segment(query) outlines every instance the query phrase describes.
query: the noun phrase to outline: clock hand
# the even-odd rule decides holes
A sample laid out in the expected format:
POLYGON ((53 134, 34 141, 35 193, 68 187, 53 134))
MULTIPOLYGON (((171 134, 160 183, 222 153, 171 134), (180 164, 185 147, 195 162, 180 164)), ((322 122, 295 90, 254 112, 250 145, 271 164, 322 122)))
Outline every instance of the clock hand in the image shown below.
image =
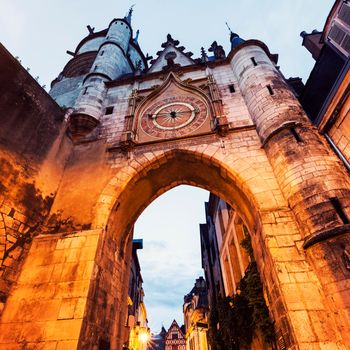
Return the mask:
POLYGON ((200 109, 196 108, 192 111, 174 111, 163 113, 151 114, 147 115, 151 118, 156 118, 158 116, 168 116, 174 118, 178 115, 191 113, 193 112, 197 114, 198 112, 199 114, 199 110, 200 109))

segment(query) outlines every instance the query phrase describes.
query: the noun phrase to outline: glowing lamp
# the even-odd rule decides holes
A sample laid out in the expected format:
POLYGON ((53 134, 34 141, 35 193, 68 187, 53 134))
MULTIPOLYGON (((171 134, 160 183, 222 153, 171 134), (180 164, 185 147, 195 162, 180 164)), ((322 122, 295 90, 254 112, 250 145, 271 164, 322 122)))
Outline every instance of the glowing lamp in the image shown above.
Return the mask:
POLYGON ((147 332, 143 332, 139 334, 139 338, 142 343, 147 343, 149 341, 150 337, 148 333, 147 332))

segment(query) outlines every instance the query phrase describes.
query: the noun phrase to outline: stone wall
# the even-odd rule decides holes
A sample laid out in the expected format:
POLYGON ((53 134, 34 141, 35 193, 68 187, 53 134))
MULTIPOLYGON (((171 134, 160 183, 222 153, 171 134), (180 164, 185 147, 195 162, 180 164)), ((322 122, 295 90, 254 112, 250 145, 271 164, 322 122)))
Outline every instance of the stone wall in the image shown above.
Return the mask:
POLYGON ((71 349, 77 349, 78 341, 84 318, 87 312, 88 300, 92 292, 90 291, 91 281, 99 277, 94 263, 100 237, 102 233, 99 229, 94 231, 76 232, 70 235, 44 235, 34 238, 29 254, 22 268, 16 287, 12 289, 11 295, 8 299, 1 319, 0 330, 0 349, 54 349, 58 350, 71 349))
MULTIPOLYGON (((344 333, 349 331, 349 323, 336 321, 338 309, 345 314, 348 308, 347 268, 337 272, 343 258, 348 263, 347 239, 338 244, 345 245, 341 256, 328 254, 332 249, 332 241, 321 248, 312 242, 305 247, 305 237, 316 237, 324 229, 340 229, 345 238, 348 228, 329 197, 337 197, 346 217, 349 213, 349 178, 326 144, 310 125, 304 113, 266 53, 263 44, 247 42, 231 55, 232 61, 213 68, 195 66, 193 72, 179 73, 179 79, 190 81, 185 90, 190 94, 201 86, 205 92, 208 75, 213 75, 222 96, 218 99, 229 119, 229 128, 224 136, 209 129, 201 135, 183 135, 178 139, 165 139, 137 144, 125 150, 119 143, 130 105, 130 94, 136 87, 144 99, 166 80, 165 75, 126 84, 107 83, 96 106, 101 113, 107 105, 115 107, 112 114, 104 115, 92 136, 79 138, 73 148, 65 135, 63 112, 11 57, 5 57, 10 63, 6 67, 4 76, 13 81, 13 87, 1 94, 0 101, 8 110, 0 117, 5 120, 2 137, 1 188, 2 198, 0 223, 3 284, 2 303, 7 300, 2 319, 0 342, 5 349, 11 344, 59 347, 89 349, 109 342, 112 349, 119 349, 124 341, 124 325, 129 274, 131 230, 140 213, 158 196, 176 186, 185 184, 204 188, 221 197, 235 209, 251 233, 254 252, 272 317, 285 344, 291 349, 344 349, 350 340, 344 333), (13 285, 26 248, 40 231, 46 235, 35 238, 28 257, 23 266, 17 286, 13 285), (228 84, 235 84, 237 93, 228 92, 228 84), (323 265, 330 269, 325 277, 323 265), (197 80, 193 88, 190 79, 197 80)), ((338 234, 331 230, 327 234, 338 234)))
POLYGON ((0 314, 12 285, 16 280, 20 266, 25 256, 34 235, 42 229, 45 219, 49 213, 62 171, 64 163, 69 153, 71 143, 64 136, 64 112, 16 60, 8 53, 4 47, 0 45, 0 118, 1 122, 0 135, 0 314))

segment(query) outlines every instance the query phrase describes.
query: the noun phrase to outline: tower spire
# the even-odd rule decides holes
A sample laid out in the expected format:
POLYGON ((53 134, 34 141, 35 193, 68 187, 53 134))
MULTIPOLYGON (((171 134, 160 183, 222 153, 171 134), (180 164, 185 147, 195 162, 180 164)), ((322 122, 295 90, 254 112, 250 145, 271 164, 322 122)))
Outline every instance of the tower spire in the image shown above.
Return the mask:
POLYGON ((131 24, 131 20, 134 6, 136 5, 134 3, 130 8, 128 13, 125 17, 126 21, 130 24, 131 24))
POLYGON ((231 50, 243 42, 245 41, 241 38, 240 38, 238 34, 233 32, 227 22, 225 22, 228 29, 229 29, 230 33, 231 50))

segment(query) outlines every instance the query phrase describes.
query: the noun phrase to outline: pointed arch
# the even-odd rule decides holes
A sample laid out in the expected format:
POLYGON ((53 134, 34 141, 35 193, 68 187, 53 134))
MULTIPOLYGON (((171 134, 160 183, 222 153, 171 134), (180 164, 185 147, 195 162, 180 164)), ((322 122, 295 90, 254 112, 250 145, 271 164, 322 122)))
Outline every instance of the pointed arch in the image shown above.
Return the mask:
POLYGON ((94 227, 103 227, 107 224, 108 230, 114 235, 118 236, 129 233, 133 224, 145 208, 154 200, 165 192, 178 185, 186 184, 205 189, 219 196, 229 203, 242 217, 250 230, 254 231, 259 219, 261 212, 268 211, 272 208, 285 207, 286 203, 282 200, 278 201, 274 196, 274 190, 278 191, 277 183, 271 189, 271 182, 260 177, 258 171, 242 158, 227 156, 221 157, 214 153, 220 153, 219 144, 215 150, 213 146, 203 151, 180 149, 171 150, 166 152, 162 151, 157 151, 146 153, 142 156, 129 162, 129 166, 120 168, 104 189, 100 196, 95 208, 95 218, 94 227), (233 169, 234 164, 243 169, 243 176, 233 169))

